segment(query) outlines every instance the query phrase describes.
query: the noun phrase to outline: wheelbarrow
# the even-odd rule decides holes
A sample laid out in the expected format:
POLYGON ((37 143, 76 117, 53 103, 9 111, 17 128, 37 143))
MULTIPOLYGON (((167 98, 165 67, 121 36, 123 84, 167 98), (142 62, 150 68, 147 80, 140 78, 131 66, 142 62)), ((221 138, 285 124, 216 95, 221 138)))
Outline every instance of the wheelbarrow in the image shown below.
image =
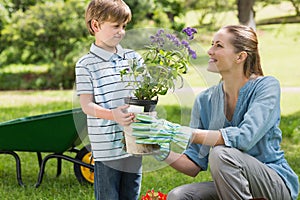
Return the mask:
POLYGON ((74 163, 74 172, 77 179, 80 183, 86 183, 93 184, 94 180, 94 164, 90 149, 89 142, 85 147, 83 141, 87 139, 87 133, 86 116, 80 108, 73 109, 41 115, 26 117, 0 123, 0 154, 8 154, 13 156, 16 161, 16 165, 17 181, 20 186, 24 185, 22 180, 21 171, 21 165, 20 158, 16 152, 36 152, 38 157, 39 169, 38 179, 34 187, 38 187, 41 185, 43 178, 47 161, 53 158, 57 158, 57 176, 61 175, 61 169, 62 159, 74 163), (74 158, 65 154, 65 152, 77 153, 74 158), (49 153, 43 159, 41 153, 49 153), (81 145, 81 149, 77 148, 81 145))

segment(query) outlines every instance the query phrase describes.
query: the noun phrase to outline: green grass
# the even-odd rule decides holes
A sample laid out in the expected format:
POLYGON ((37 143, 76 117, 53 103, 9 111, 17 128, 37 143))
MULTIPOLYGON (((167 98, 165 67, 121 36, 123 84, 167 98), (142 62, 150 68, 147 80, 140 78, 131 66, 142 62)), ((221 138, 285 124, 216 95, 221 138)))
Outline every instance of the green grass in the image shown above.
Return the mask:
POLYGON ((74 91, 35 91, 37 92, 29 91, 12 91, 8 92, 2 91, 0 97, 0 103, 1 113, 5 113, 1 117, 0 122, 22 117, 46 113, 50 111, 57 111, 67 109, 71 109, 73 105, 72 96, 74 91))
MULTIPOLYGON (((17 152, 21 159, 23 181, 26 185, 24 188, 17 185, 14 159, 8 155, 0 155, 0 193, 1 199, 8 200, 14 199, 23 200, 32 199, 30 200, 59 199, 86 200, 93 199, 93 187, 80 185, 75 177, 73 170, 73 164, 63 160, 62 176, 56 177, 56 160, 49 160, 46 167, 46 173, 40 187, 36 189, 34 186, 37 180, 39 167, 36 154, 27 152, 17 152)), ((24 91, 0 92, 1 111, 0 114, 0 119, 4 119, 8 116, 12 119, 31 115, 48 113, 72 108, 73 95, 73 91, 70 90, 66 91, 24 91)), ((142 189, 141 192, 143 194, 150 189, 160 190, 165 193, 177 186, 187 183, 212 180, 209 171, 201 172, 198 176, 194 178, 186 176, 163 164, 153 170, 149 170, 143 173, 142 189)), ((300 174, 300 157, 299 153, 300 147, 300 105, 294 108, 296 112, 282 117, 281 127, 285 136, 289 133, 293 133, 293 137, 284 137, 282 147, 286 154, 287 160, 299 176, 300 174)), ((168 101, 160 99, 161 104, 158 109, 159 114, 166 117, 172 121, 184 124, 188 124, 190 108, 180 108, 179 106, 167 105, 168 101), (180 113, 185 113, 182 118, 180 113)), ((289 101, 297 105, 299 93, 289 93, 289 101)), ((151 160, 144 168, 154 169, 153 165, 156 163, 150 157, 146 157, 151 160)), ((75 154, 67 153, 67 155, 74 157, 75 154)), ((284 104, 283 108, 289 107, 289 104, 284 104)), ((48 155, 43 152, 43 156, 48 155)))
MULTIPOLYGON (((7 155, 0 155, 1 164, 0 165, 0 193, 1 199, 6 200, 18 199, 19 200, 24 200, 31 199, 29 200, 68 199, 93 199, 93 187, 84 186, 80 185, 78 181, 76 180, 71 163, 63 161, 62 173, 60 177, 56 177, 56 160, 49 160, 46 167, 46 173, 43 180, 42 184, 39 188, 35 188, 34 185, 37 180, 39 167, 38 166, 38 162, 35 153, 21 152, 17 152, 20 157, 22 166, 22 177, 26 187, 20 187, 17 183, 16 179, 15 166, 15 161, 11 156, 7 155)), ((43 154, 44 156, 47 154, 43 154)))

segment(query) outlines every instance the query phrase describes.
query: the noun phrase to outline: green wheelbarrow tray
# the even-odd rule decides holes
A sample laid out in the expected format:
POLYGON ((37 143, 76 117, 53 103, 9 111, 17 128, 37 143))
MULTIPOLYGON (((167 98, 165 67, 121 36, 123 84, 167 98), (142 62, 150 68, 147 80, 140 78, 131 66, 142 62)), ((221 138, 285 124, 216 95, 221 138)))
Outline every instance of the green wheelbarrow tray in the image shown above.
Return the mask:
POLYGON ((86 136, 78 134, 86 134, 85 130, 86 121, 86 117, 80 109, 73 110, 69 110, 47 114, 29 117, 21 118, 14 120, 8 121, 0 124, 0 150, 4 150, 34 152, 49 152, 62 153, 77 145, 81 144, 80 138, 84 138, 86 136), (75 117, 77 118, 75 126, 75 122, 74 124, 75 117))
MULTIPOLYGON (((34 152, 38 153, 38 158, 40 169, 38 180, 35 187, 37 187, 41 184, 47 160, 51 158, 58 158, 58 167, 57 176, 59 176, 61 172, 61 159, 63 159, 74 163, 74 169, 76 164, 77 165, 83 166, 93 170, 93 164, 83 162, 79 159, 64 155, 63 153, 67 151, 72 152, 79 153, 81 150, 76 149, 76 146, 81 145, 83 140, 85 139, 87 135, 86 116, 79 107, 74 109, 40 115, 21 118, 0 123, 0 154, 9 154, 15 157, 17 165, 17 177, 19 185, 23 185, 21 177, 21 166, 19 156, 14 152, 19 151, 34 152), (43 159, 42 158, 41 153, 52 153, 43 159)), ((88 147, 84 147, 85 151, 88 147)))

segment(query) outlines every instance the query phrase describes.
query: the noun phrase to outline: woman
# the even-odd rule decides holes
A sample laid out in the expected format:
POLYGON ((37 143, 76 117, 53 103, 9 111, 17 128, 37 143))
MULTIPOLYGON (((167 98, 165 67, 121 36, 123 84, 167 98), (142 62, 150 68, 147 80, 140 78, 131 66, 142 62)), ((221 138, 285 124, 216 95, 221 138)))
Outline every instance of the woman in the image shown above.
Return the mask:
POLYGON ((168 199, 172 200, 181 199, 251 199, 256 198, 277 199, 297 199, 298 191, 298 178, 288 164, 280 147, 283 132, 279 129, 280 115, 280 83, 272 76, 263 76, 258 49, 258 43, 256 34, 250 27, 235 25, 221 28, 214 36, 211 47, 208 51, 209 57, 208 71, 220 73, 222 80, 219 84, 208 89, 198 96, 194 104, 190 126, 195 129, 192 134, 190 146, 181 154, 171 152, 165 160, 174 168, 190 176, 196 176, 201 170, 207 170, 209 162, 213 181, 189 184, 177 187, 168 193, 168 199))

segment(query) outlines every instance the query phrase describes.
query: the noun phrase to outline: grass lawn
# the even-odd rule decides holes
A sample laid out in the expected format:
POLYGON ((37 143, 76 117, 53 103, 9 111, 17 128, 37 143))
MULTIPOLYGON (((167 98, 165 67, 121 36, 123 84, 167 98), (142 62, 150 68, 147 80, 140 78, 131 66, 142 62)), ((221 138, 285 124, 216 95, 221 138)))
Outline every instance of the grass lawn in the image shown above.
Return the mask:
MULTIPOLYGON (((25 188, 19 187, 16 180, 15 163, 14 159, 10 156, 6 155, 0 155, 0 193, 1 199, 16 199, 25 200, 30 199, 34 200, 43 199, 79 199, 83 200, 93 199, 93 187, 80 185, 76 179, 73 170, 73 164, 63 161, 63 167, 61 177, 56 177, 56 160, 50 160, 47 165, 46 172, 42 185, 36 190, 33 185, 36 183, 39 169, 37 158, 35 153, 23 152, 17 152, 21 158, 23 183, 27 184, 25 188)), ((14 118, 30 115, 52 112, 72 108, 73 91, 70 90, 66 91, 44 91, 0 92, 0 106, 1 110, 5 109, 5 112, 0 112, 0 118, 2 119, 8 116, 14 118)), ((195 179, 184 175, 165 165, 157 166, 157 170, 144 172, 142 186, 142 195, 148 190, 153 188, 166 193, 173 188, 179 185, 186 183, 203 181, 211 179, 209 172, 202 172, 195 179)), ((290 164, 299 176, 300 174, 300 157, 297 149, 300 148, 299 126, 300 122, 300 112, 291 115, 283 117, 282 124, 283 130, 287 132, 296 132, 293 138, 284 137, 282 147, 286 151, 286 156, 290 164)), ((166 101, 159 107, 159 111, 163 110, 163 113, 167 113, 167 119, 177 122, 182 121, 178 115, 181 111, 179 107, 167 105, 166 101)), ((153 165, 158 163, 153 161, 150 168, 153 169, 153 165)), ((66 154, 75 157, 70 152, 66 154)), ((147 156, 146 161, 152 158, 147 156)), ((294 95, 289 98, 295 99, 294 95)), ((300 111, 300 106, 297 107, 298 111, 300 111)), ((47 156, 44 152, 42 156, 47 156)), ((150 166, 146 164, 146 167, 150 166)))
MULTIPOLYGON (((17 184, 14 159, 10 156, 6 155, 0 155, 0 188, 0 193, 1 199, 16 199, 25 200, 30 199, 34 200, 47 199, 79 199, 84 200, 93 199, 93 187, 80 185, 76 179, 73 170, 73 164, 69 162, 63 161, 62 173, 60 177, 56 177, 56 160, 51 160, 47 163, 46 172, 43 182, 39 188, 35 189, 34 184, 36 183, 39 169, 36 154, 27 152, 17 152, 21 159, 23 181, 26 185, 25 188, 19 187, 17 184)), ((69 90, 67 91, 22 91, 0 92, 1 111, 0 115, 0 119, 6 119, 7 120, 32 115, 53 112, 72 108, 73 104, 73 91, 69 90)), ((144 163, 146 163, 144 168, 157 169, 144 172, 142 186, 142 195, 149 189, 153 189, 160 190, 165 193, 175 187, 186 183, 203 181, 212 179, 209 172, 202 172, 195 178, 188 177, 165 165, 161 165, 155 168, 153 165, 158 164, 152 161, 150 165, 146 161, 152 158, 148 156, 144 163)), ((292 138, 284 137, 282 147, 286 153, 286 157, 293 168, 300 176, 300 156, 298 153, 300 149, 300 136, 292 138)), ((287 116, 283 116, 282 126, 284 131, 295 132, 299 136, 300 132, 300 105, 295 108, 298 112, 287 116)), ((158 109, 167 115, 167 119, 178 122, 182 121, 178 116, 180 112, 180 108, 173 105, 167 105, 168 101, 161 99, 162 103, 158 109)), ((297 105, 299 94, 295 93, 289 93, 289 104, 283 104, 284 111, 291 104, 297 105)), ((75 155, 68 153, 73 158, 75 155)), ((48 155, 43 152, 43 156, 48 155)))
MULTIPOLYGON (((0 155, 0 193, 1 199, 8 200, 14 199, 23 200, 29 199, 34 200, 58 199, 87 200, 93 199, 93 187, 80 185, 76 179, 73 170, 73 164, 65 161, 63 161, 62 173, 60 177, 56 177, 56 160, 51 160, 47 163, 46 172, 42 185, 35 190, 34 185, 36 183, 39 169, 37 158, 35 153, 21 152, 17 152, 21 159, 23 181, 26 185, 25 188, 19 187, 16 180, 15 163, 14 159, 10 156, 6 155, 0 155)), ((31 115, 46 113, 73 108, 73 91, 39 91, 35 92, 31 91, 11 92, 0 92, 0 119, 3 121, 31 115)), ((286 158, 298 175, 300 175, 300 157, 299 153, 300 147, 300 114, 299 93, 295 92, 282 92, 282 104, 283 118, 285 121, 283 128, 286 132, 291 132, 296 134, 296 138, 283 138, 282 148, 286 153, 286 158)), ((143 195, 148 190, 153 188, 166 193, 174 187, 187 183, 211 180, 209 172, 202 172, 195 178, 189 177, 178 172, 170 167, 163 165, 158 168, 158 170, 143 173, 142 190, 143 195)), ((172 116, 177 116, 181 111, 171 106, 178 104, 178 98, 181 105, 187 105, 192 101, 194 96, 189 96, 185 99, 183 94, 176 95, 160 98, 160 105, 159 109, 164 116, 173 120, 172 116)), ((179 121, 187 124, 189 115, 183 115, 179 121)), ((66 155, 74 156, 69 153, 66 155)), ((153 169, 153 165, 149 167, 153 169)))

